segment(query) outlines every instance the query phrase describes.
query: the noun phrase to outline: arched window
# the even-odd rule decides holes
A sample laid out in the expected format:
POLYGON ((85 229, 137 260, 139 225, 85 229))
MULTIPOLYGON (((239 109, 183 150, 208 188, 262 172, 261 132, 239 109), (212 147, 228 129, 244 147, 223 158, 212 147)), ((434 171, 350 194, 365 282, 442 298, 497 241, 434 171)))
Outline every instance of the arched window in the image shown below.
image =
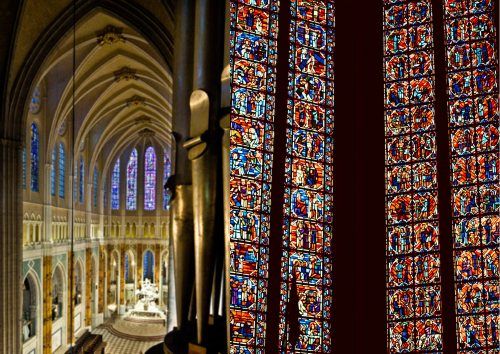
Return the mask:
POLYGON ((148 250, 144 253, 143 260, 143 280, 148 279, 153 283, 154 281, 153 277, 154 275, 154 257, 152 251, 148 250))
POLYGON ((85 172, 84 161, 83 157, 80 157, 79 168, 79 202, 82 203, 84 202, 84 184, 85 172))
POLYGON ((144 171, 144 210, 154 210, 156 206, 156 160, 157 162, 156 154, 154 148, 150 146, 146 150, 145 154, 144 171))
POLYGON ((51 195, 54 196, 55 196, 56 192, 56 169, 57 155, 57 151, 55 147, 52 152, 51 161, 50 181, 51 185, 51 195))
POLYGON ((63 143, 59 143, 59 197, 64 199, 65 195, 65 149, 63 143))
POLYGON ((39 143, 40 145, 39 138, 39 133, 37 125, 33 122, 31 125, 31 137, 30 156, 31 160, 30 179, 30 186, 32 191, 39 192, 39 143))
POLYGON ((111 180, 111 208, 114 210, 118 210, 120 206, 120 158, 118 158, 115 163, 112 173, 111 180))
POLYGON ((171 172, 171 162, 168 154, 168 150, 164 148, 164 163, 163 184, 163 209, 166 210, 169 208, 169 205, 171 197, 171 191, 168 190, 164 188, 167 181, 170 176, 171 172))
POLYGON ((26 168, 26 149, 27 148, 23 147, 22 152, 22 185, 23 189, 26 189, 26 179, 27 175, 26 168))
POLYGON ((129 159, 127 166, 127 176, 126 205, 126 210, 136 210, 137 206, 137 177, 138 161, 137 163, 138 155, 137 150, 134 148, 131 153, 129 159))
POLYGON ((94 168, 93 179, 93 206, 96 207, 97 207, 98 201, 98 172, 97 167, 94 168))
POLYGON ((457 349, 461 352, 496 352, 500 346, 499 331, 498 291, 499 281, 498 241, 500 221, 499 217, 498 156, 498 49, 496 41, 495 19, 498 15, 498 1, 444 1, 445 24, 445 44, 447 61, 449 150, 451 157, 451 205, 455 267, 455 293, 457 333, 457 349))
POLYGON ((385 4, 384 57, 386 102, 386 151, 387 249, 387 292, 389 347, 391 351, 397 353, 409 350, 437 350, 442 348, 442 338, 441 299, 438 206, 437 202, 438 192, 436 165, 436 153, 434 93, 434 77, 432 9, 430 0, 415 2, 404 2, 397 5, 388 0, 385 4), (412 306, 410 299, 414 298, 419 303, 427 302, 426 307, 412 306), (403 340, 404 332, 408 333, 408 341, 403 340))
POLYGON ((232 101, 230 161, 231 250, 231 278, 232 344, 240 351, 264 351, 271 341, 278 342, 281 351, 320 352, 331 352, 331 334, 330 325, 333 297, 331 289, 333 263, 332 258, 333 158, 333 92, 334 2, 330 0, 318 1, 290 0, 290 7, 279 8, 277 1, 269 0, 246 5, 239 1, 232 1, 231 11, 232 45, 232 101), (240 287, 246 287, 259 301, 258 307, 238 295, 240 287), (277 248, 281 262, 268 263, 269 250, 277 248), (249 342, 239 327, 255 333, 256 340, 249 342), (273 155, 273 146, 278 144, 283 153, 273 155), (268 342, 267 334, 271 331, 278 335, 268 342), (271 204, 274 199, 283 200, 282 204, 271 204), (289 334, 299 332, 293 341, 289 334), (264 308, 275 307, 264 314, 264 308), (266 322, 260 319, 273 317, 266 322), (271 322, 274 329, 267 328, 271 322))

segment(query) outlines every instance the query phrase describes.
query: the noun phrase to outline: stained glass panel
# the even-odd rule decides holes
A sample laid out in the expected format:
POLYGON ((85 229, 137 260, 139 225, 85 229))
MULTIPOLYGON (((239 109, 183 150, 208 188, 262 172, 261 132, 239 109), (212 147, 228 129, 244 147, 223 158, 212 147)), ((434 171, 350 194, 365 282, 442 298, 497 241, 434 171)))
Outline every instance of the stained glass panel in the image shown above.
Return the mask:
POLYGON ((79 170, 79 178, 78 176, 79 184, 79 190, 78 188, 79 194, 79 202, 82 203, 84 202, 84 188, 85 170, 84 161, 83 157, 80 157, 79 170))
POLYGON ((51 195, 55 197, 56 191, 56 170, 57 154, 57 150, 54 148, 51 155, 50 177, 51 189, 51 195))
POLYGON ((39 135, 39 131, 37 125, 34 123, 32 123, 30 133, 31 134, 30 141, 31 142, 30 147, 30 185, 31 191, 38 192, 39 190, 39 150, 40 146, 39 135))
POLYGON ((386 161, 386 226, 387 284, 386 297, 387 307, 388 345, 390 353, 417 352, 441 352, 443 348, 442 341, 440 268, 436 157, 434 95, 434 69, 431 0, 384 0, 384 69, 385 91, 386 161))
POLYGON ((156 156, 155 149, 151 146, 146 149, 146 153, 144 157, 144 210, 154 210, 156 207, 156 156))
POLYGON ((127 186, 126 193, 126 210, 136 210, 137 206, 137 184, 138 154, 136 149, 134 148, 131 153, 129 159, 127 166, 126 177, 127 186))
POLYGON ((164 149, 164 158, 163 165, 164 163, 163 176, 163 208, 164 210, 168 210, 170 202, 171 196, 171 191, 167 189, 164 188, 167 181, 171 174, 171 162, 169 156, 169 151, 166 149, 164 149))
POLYGON ((496 353, 500 345, 498 330, 499 319, 498 304, 499 299, 498 284, 498 257, 499 213, 500 203, 498 193, 498 86, 496 29, 494 18, 498 13, 493 0, 445 0, 444 4, 445 40, 447 59, 448 108, 451 164, 452 204, 455 280, 455 295, 457 322, 457 349, 461 352, 496 353))
POLYGON ((23 147, 22 152, 22 185, 23 189, 26 189, 26 174, 27 176, 26 167, 26 149, 27 148, 23 147))
POLYGON ((154 270, 153 272, 154 264, 154 259, 153 252, 150 250, 146 250, 143 256, 143 280, 148 279, 152 282, 154 281, 153 276, 154 270))
POLYGON ((240 0, 231 2, 231 53, 230 57, 232 102, 231 108, 230 155, 230 230, 231 240, 230 255, 231 259, 230 268, 231 285, 230 296, 230 319, 231 353, 265 353, 268 273, 270 199, 272 155, 273 151, 274 103, 277 51, 277 22, 278 2, 274 0, 240 0))
POLYGON ((112 173, 111 180, 111 206, 112 210, 118 210, 120 206, 120 158, 118 158, 115 163, 112 173))
POLYGON ((64 199, 65 195, 65 149, 63 143, 59 143, 59 166, 58 164, 59 170, 59 197, 64 199))
POLYGON ((334 72, 333 67, 334 45, 334 0, 318 1, 292 0, 289 11, 291 16, 288 83, 288 95, 287 144, 286 148, 284 210, 281 269, 281 290, 279 335, 281 348, 286 348, 286 352, 315 353, 331 353, 331 308, 333 299, 332 286, 332 252, 333 156, 333 88, 334 72), (298 307, 298 332, 295 337, 290 327, 295 320, 290 315, 298 307))

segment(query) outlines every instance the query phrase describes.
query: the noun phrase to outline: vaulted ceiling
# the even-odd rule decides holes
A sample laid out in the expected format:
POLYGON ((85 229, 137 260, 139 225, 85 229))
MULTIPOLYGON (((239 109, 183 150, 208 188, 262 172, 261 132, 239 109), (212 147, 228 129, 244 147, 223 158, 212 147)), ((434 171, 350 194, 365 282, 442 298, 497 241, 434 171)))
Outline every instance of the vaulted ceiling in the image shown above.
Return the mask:
POLYGON ((74 133, 74 146, 75 156, 84 149, 89 153, 89 171, 97 164, 103 167, 103 175, 107 172, 113 160, 128 147, 144 143, 168 147, 171 139, 171 112, 172 78, 168 65, 153 45, 133 27, 102 9, 90 13, 77 23, 75 33, 71 31, 55 46, 40 68, 35 84, 39 85, 43 94, 45 125, 47 144, 46 161, 49 161, 49 156, 59 136, 72 133, 73 83, 75 100, 74 133), (75 55, 75 74, 73 77, 73 51, 75 55))

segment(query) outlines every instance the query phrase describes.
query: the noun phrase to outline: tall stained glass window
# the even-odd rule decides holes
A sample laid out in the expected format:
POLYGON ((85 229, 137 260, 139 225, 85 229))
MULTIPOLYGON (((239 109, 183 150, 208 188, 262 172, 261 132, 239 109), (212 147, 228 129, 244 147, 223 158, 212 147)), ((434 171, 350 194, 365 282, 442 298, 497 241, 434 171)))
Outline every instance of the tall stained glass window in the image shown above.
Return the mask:
POLYGON ((111 180, 111 206, 112 210, 118 210, 120 206, 120 158, 118 158, 115 163, 112 173, 111 180))
POLYGON ((280 348, 287 348, 286 352, 319 353, 331 352, 332 269, 332 254, 331 241, 332 237, 333 177, 333 141, 334 73, 333 62, 334 40, 334 2, 329 0, 323 1, 311 1, 291 0, 290 40, 288 82, 288 110, 286 134, 287 138, 285 170, 284 218, 283 223, 281 284, 280 317, 280 348), (288 306, 297 306, 292 300, 294 296, 298 300, 298 337, 291 340, 293 330, 287 320, 288 306))
POLYGON ((58 163, 59 175, 59 197, 64 199, 65 195, 65 149, 63 143, 61 143, 63 142, 59 143, 59 159, 58 163))
POLYGON ((230 272, 231 281, 230 300, 230 321, 231 345, 235 352, 264 353, 266 328, 270 211, 271 173, 273 146, 274 108, 277 50, 277 20, 278 0, 242 1, 232 0, 231 5, 231 51, 230 62, 232 73, 231 91, 230 172, 230 232, 231 238, 230 255, 231 259, 230 272))
POLYGON ((431 0, 401 1, 385 0, 384 5, 384 56, 385 90, 386 170, 386 219, 387 291, 388 345, 392 353, 415 352, 441 352, 442 346, 441 297, 436 158, 434 95, 434 69, 431 0))
POLYGON ((98 201, 98 172, 97 167, 94 167, 93 180, 93 192, 92 190, 93 196, 93 206, 96 207, 97 207, 98 201))
POLYGON ((153 278, 154 272, 153 267, 154 269, 154 259, 153 252, 150 250, 146 250, 143 256, 143 280, 148 279, 152 282, 153 282, 153 278))
POLYGON ((22 185, 23 189, 26 189, 26 153, 26 149, 27 148, 23 147, 22 152, 22 185))
POLYGON ((455 290, 458 348, 461 352, 498 353, 499 343, 499 291, 498 250, 499 224, 498 164, 498 85, 496 33, 494 17, 499 15, 494 0, 446 0, 444 4, 445 24, 445 41, 447 55, 448 107, 451 166, 452 206, 454 250, 455 290))
POLYGON ((134 148, 131 153, 129 159, 127 166, 126 179, 127 184, 126 193, 126 210, 136 210, 137 206, 137 185, 138 153, 136 149, 134 148))
POLYGON ((30 158, 31 162, 30 167, 30 185, 31 191, 38 192, 39 190, 39 149, 40 145, 39 138, 39 131, 37 125, 34 123, 32 123, 30 133, 30 158))
POLYGON ((163 181, 163 209, 166 210, 169 208, 169 205, 171 197, 171 191, 168 190, 164 188, 165 185, 171 173, 171 162, 169 156, 169 151, 166 149, 164 149, 164 160, 163 181))
POLYGON ((150 146, 146 150, 145 154, 144 169, 144 210, 154 210, 156 207, 156 160, 157 162, 156 154, 154 148, 150 146))
POLYGON ((78 191, 79 199, 79 203, 83 203, 84 201, 84 182, 85 172, 84 161, 83 157, 80 157, 79 166, 79 177, 78 175, 79 181, 79 187, 78 191))
POLYGON ((56 148, 54 148, 51 155, 51 166, 50 175, 51 191, 51 195, 55 197, 56 191, 56 168, 57 156, 57 152, 56 148))

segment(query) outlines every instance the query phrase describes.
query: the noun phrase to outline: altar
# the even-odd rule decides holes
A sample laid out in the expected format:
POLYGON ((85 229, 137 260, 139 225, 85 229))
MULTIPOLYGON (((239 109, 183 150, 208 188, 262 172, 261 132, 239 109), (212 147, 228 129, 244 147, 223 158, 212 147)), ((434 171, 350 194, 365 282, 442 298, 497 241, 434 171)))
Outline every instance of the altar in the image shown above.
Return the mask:
POLYGON ((166 315, 157 305, 157 301, 159 298, 159 290, 157 284, 151 283, 149 279, 145 279, 141 285, 141 289, 136 290, 136 296, 138 300, 134 306, 126 312, 124 319, 136 322, 139 321, 149 321, 153 320, 160 321, 166 326, 166 315))

